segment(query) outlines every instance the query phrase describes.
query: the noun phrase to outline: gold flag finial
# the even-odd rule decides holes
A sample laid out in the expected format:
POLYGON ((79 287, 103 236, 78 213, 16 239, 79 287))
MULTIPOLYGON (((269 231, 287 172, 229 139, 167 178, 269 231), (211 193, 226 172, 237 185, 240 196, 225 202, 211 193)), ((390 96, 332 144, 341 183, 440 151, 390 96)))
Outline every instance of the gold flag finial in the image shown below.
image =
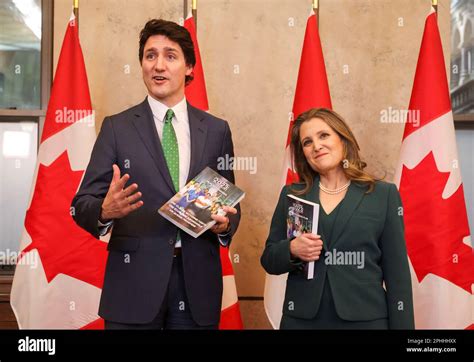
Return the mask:
POLYGON ((313 9, 318 9, 319 7, 319 0, 313 0, 313 9))
POLYGON ((192 0, 192 10, 197 10, 197 0, 192 0))
POLYGON ((79 24, 79 0, 73 0, 73 13, 75 17, 75 21, 77 25, 78 28, 79 24))
POLYGON ((430 0, 432 1, 432 5, 435 6, 439 5, 438 4, 438 0, 430 0))

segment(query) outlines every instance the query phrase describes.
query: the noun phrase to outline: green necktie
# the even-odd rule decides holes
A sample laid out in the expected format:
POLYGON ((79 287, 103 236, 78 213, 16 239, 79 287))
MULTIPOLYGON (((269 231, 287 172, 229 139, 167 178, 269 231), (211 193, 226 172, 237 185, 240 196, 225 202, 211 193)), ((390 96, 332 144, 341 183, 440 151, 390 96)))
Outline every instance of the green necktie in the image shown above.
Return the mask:
MULTIPOLYGON (((172 180, 176 193, 179 189, 179 152, 177 138, 172 124, 172 120, 174 116, 174 113, 172 109, 168 109, 168 110, 165 116, 162 139, 162 145, 166 161, 172 180)), ((181 239, 179 230, 177 230, 176 240, 180 241, 181 239)))
POLYGON ((172 180, 176 193, 179 189, 179 152, 177 138, 172 124, 172 120, 174 116, 174 113, 172 109, 169 109, 166 114, 165 118, 162 138, 162 142, 164 154, 166 161, 172 180))

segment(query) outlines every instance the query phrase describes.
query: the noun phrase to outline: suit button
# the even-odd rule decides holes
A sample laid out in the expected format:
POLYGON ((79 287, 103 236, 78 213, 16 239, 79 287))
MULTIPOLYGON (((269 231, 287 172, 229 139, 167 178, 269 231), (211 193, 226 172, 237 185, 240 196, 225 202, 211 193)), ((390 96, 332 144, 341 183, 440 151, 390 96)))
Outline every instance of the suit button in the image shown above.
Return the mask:
POLYGON ((174 239, 170 239, 169 242, 170 245, 174 245, 175 244, 175 240, 174 239))

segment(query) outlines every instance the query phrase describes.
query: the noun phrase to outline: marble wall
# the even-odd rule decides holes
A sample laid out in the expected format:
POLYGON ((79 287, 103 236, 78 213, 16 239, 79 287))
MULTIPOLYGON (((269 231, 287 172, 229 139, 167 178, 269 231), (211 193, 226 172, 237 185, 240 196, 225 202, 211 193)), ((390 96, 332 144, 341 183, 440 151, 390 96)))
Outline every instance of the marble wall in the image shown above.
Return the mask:
MULTIPOLYGON (((229 121, 233 134, 236 156, 256 157, 258 172, 236 171, 237 184, 247 192, 242 205, 242 222, 231 247, 239 296, 262 297, 265 274, 259 262, 280 188, 281 171, 288 126, 288 118, 292 105, 304 32, 312 1, 308 0, 198 0, 198 36, 205 73, 211 113, 229 121)), ((426 16, 430 9, 430 0, 320 0, 320 32, 334 109, 346 118, 357 138, 370 171, 391 181, 395 171, 404 124, 381 123, 381 111, 407 108, 426 16)), ((146 95, 138 60, 138 32, 149 18, 160 17, 178 22, 183 16, 183 0, 80 0, 80 36, 88 74, 93 106, 96 112, 98 130, 104 116, 116 113, 141 101, 146 95)), ((71 12, 71 0, 56 0, 54 22, 54 59, 56 64, 67 21, 71 12)), ((244 323, 249 328, 269 328, 260 300, 241 302, 244 323)), ((450 21, 449 0, 439 0, 439 24, 448 67, 450 21)))

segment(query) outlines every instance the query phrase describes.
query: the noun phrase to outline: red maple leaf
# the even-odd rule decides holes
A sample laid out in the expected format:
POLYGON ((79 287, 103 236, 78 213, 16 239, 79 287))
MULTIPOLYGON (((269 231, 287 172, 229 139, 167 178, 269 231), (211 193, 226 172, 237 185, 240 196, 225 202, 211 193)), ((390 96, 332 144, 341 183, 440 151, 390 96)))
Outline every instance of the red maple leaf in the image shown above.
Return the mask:
POLYGON ((25 228, 31 237, 32 241, 22 252, 22 256, 36 248, 41 258, 48 283, 52 281, 58 274, 65 274, 100 288, 102 288, 106 260, 107 256, 106 243, 94 238, 93 236, 76 225, 70 213, 70 203, 76 192, 84 171, 72 171, 66 150, 49 167, 40 164, 34 193, 30 207, 27 211, 25 221, 25 228))
POLYGON ((447 199, 441 198, 450 172, 440 172, 437 168, 433 154, 431 151, 415 168, 411 169, 403 166, 400 188, 400 192, 402 196, 404 212, 405 232, 408 253, 418 279, 420 283, 428 273, 434 274, 449 281, 471 293, 471 286, 474 281, 474 258, 473 249, 461 241, 470 234, 462 185, 447 199))

